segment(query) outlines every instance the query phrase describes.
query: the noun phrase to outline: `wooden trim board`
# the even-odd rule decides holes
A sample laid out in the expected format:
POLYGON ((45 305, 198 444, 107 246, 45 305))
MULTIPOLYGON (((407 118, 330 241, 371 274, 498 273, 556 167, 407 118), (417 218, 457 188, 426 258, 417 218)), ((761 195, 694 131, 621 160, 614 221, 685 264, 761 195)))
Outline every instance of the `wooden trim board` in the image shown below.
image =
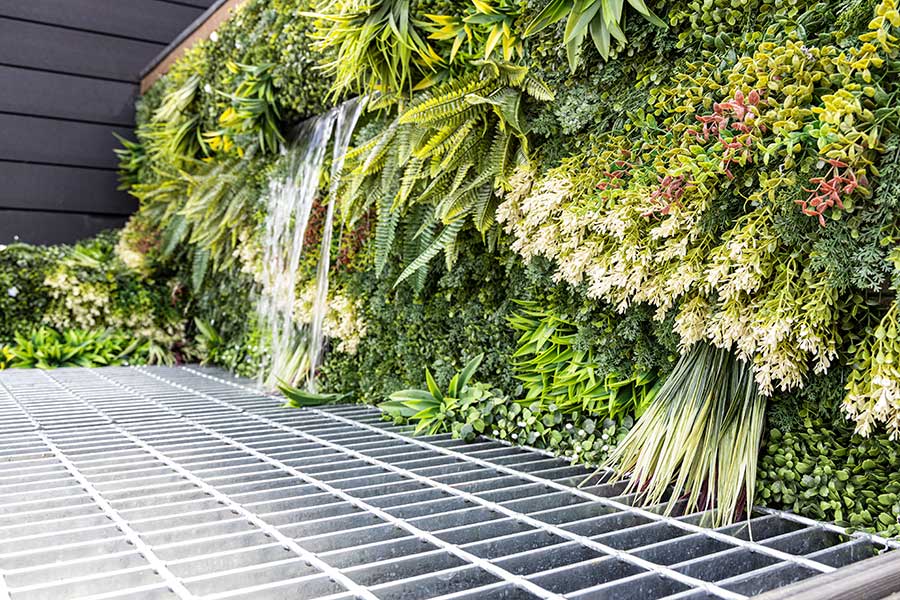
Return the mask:
POLYGON ((206 39, 225 21, 230 17, 232 13, 244 0, 218 0, 156 57, 141 76, 140 93, 144 93, 161 77, 165 74, 177 60, 183 56, 186 51, 199 41, 206 39))

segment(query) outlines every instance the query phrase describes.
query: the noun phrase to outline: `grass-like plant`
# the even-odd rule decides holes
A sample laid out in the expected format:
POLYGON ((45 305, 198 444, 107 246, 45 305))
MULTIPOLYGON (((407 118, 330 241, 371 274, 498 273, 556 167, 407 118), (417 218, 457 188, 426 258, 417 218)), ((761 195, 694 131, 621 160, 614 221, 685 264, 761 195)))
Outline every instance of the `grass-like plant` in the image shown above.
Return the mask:
POLYGON ((243 148, 255 144, 262 153, 276 153, 285 139, 281 131, 281 111, 277 98, 274 73, 275 65, 270 63, 258 65, 248 65, 228 62, 227 67, 241 81, 233 94, 218 92, 231 101, 231 105, 219 116, 219 130, 204 133, 204 138, 213 151, 228 151, 237 146, 238 154, 243 155, 243 148))
POLYGON ((524 54, 523 43, 515 28, 515 23, 521 11, 521 5, 513 0, 471 0, 471 5, 463 16, 425 14, 431 22, 427 28, 432 31, 428 38, 452 43, 449 59, 450 64, 454 62, 464 44, 468 45, 467 59, 481 54, 485 60, 492 59, 495 50, 499 49, 502 60, 511 61, 516 57, 524 54))
POLYGON ((605 464, 621 476, 631 476, 629 490, 637 492, 644 506, 664 503, 668 515, 681 500, 686 500, 686 512, 710 511, 705 520, 715 527, 727 524, 744 511, 749 511, 754 496, 757 460, 766 407, 766 398, 759 393, 750 365, 730 352, 704 344, 697 344, 681 357, 654 400, 605 464))
POLYGON ((39 327, 28 334, 16 333, 13 344, 3 347, 0 363, 7 368, 29 368, 50 369, 62 367, 92 367, 118 365, 128 362, 137 363, 144 363, 148 361, 150 350, 150 342, 144 339, 131 337, 125 334, 108 330, 91 330, 70 329, 61 332, 49 327, 39 327))
POLYGON ((317 46, 322 51, 333 51, 334 58, 325 65, 326 72, 335 76, 333 91, 336 97, 348 91, 376 90, 388 95, 409 93, 441 60, 414 21, 409 0, 319 0, 314 11, 304 15, 315 19, 317 46))
POLYGON ((620 419, 627 415, 640 416, 657 394, 663 382, 651 371, 639 369, 627 374, 604 373, 593 349, 579 347, 578 340, 579 334, 577 325, 566 317, 534 302, 517 301, 522 308, 508 319, 512 327, 521 333, 516 351, 512 356, 517 379, 523 383, 526 395, 520 402, 528 406, 537 401, 545 410, 551 406, 565 414, 579 411, 596 416, 620 419))

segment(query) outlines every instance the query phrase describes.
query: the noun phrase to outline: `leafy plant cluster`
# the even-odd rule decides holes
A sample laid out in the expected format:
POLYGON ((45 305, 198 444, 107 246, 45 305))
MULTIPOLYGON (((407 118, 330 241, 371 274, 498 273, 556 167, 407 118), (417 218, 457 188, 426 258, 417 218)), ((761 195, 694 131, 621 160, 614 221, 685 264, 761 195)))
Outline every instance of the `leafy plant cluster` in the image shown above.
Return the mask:
POLYGON ((16 333, 30 330, 35 324, 36 319, 46 311, 51 300, 44 286, 44 279, 49 271, 65 253, 65 249, 57 247, 40 247, 18 244, 0 249, 0 313, 3 317, 0 321, 0 343, 11 341, 16 333))
MULTIPOLYGON (((524 267, 500 242, 496 254, 482 252, 477 232, 465 231, 461 240, 459 257, 452 271, 440 265, 426 278, 424 288, 417 294, 412 286, 392 286, 404 262, 403 249, 395 247, 382 278, 376 277, 371 241, 366 266, 350 273, 337 274, 337 284, 348 296, 361 299, 361 315, 368 328, 354 355, 332 351, 322 370, 322 388, 330 392, 346 392, 373 404, 397 390, 420 384, 423 364, 430 367, 437 381, 447 381, 468 360, 490 347, 479 369, 480 377, 510 397, 523 398, 527 395, 525 384, 516 377, 526 372, 515 367, 519 333, 509 322, 522 307, 514 299, 534 302, 556 315, 564 315, 574 324, 569 331, 572 348, 590 355, 595 377, 602 381, 616 373, 628 374, 617 379, 627 380, 640 364, 643 371, 664 374, 673 364, 676 343, 666 327, 653 323, 651 311, 636 310, 622 319, 605 307, 586 301, 580 290, 548 283, 550 266, 542 263, 524 267)), ((620 386, 622 403, 630 402, 630 386, 620 386)))
POLYGON ((397 236, 398 224, 402 218, 417 229, 411 240, 419 249, 416 256, 398 276, 397 284, 416 274, 419 289, 430 261, 443 252, 448 268, 452 268, 457 256, 459 233, 468 222, 484 237, 489 236, 495 242, 499 231, 495 224, 495 213, 498 200, 497 191, 505 189, 516 165, 528 160, 527 127, 523 119, 524 96, 547 101, 553 94, 525 68, 508 63, 487 61, 478 71, 416 95, 407 109, 403 111, 378 134, 349 153, 343 202, 349 214, 375 206, 378 216, 375 241, 377 275, 381 274, 397 236))
POLYGON ((525 445, 548 450, 582 464, 598 465, 605 461, 617 443, 624 438, 633 421, 630 415, 618 421, 588 412, 575 411, 565 414, 554 406, 542 406, 539 401, 530 404, 513 400, 486 384, 474 382, 472 378, 483 358, 483 354, 479 354, 452 376, 446 390, 441 389, 427 368, 425 372, 427 389, 407 389, 392 393, 388 400, 378 405, 385 415, 397 423, 414 425, 414 432, 428 434, 451 433, 456 438, 471 441, 483 434, 517 445, 525 445))
POLYGON ((811 518, 835 522, 840 525, 888 536, 900 536, 900 455, 895 441, 881 433, 864 437, 853 432, 851 427, 838 425, 815 414, 808 414, 798 426, 787 431, 774 428, 769 431, 767 443, 763 446, 758 471, 756 500, 759 504, 786 508, 811 518))
POLYGON ((0 346, 0 368, 27 368, 50 369, 61 367, 96 367, 129 364, 143 364, 162 357, 153 355, 153 350, 149 340, 134 337, 130 334, 111 330, 94 330, 68 329, 60 331, 46 326, 34 329, 30 334, 16 333, 12 344, 0 346))
MULTIPOLYGON (((621 131, 593 136, 589 152, 577 153, 534 181, 523 171, 500 214, 514 238, 513 246, 527 261, 538 255, 556 261, 558 279, 587 286, 589 295, 627 311, 635 302, 653 305, 660 320, 673 315, 683 350, 703 341, 737 352, 753 364, 757 381, 765 395, 802 386, 811 373, 820 374, 846 358, 852 332, 863 328, 888 276, 886 257, 896 217, 891 194, 880 194, 877 187, 885 144, 894 133, 894 67, 898 53, 893 22, 900 23, 893 2, 880 3, 866 32, 853 39, 787 26, 743 33, 742 51, 711 49, 678 65, 668 84, 651 87, 647 108, 635 111, 621 131), (867 257, 861 267, 852 268, 843 258, 849 249, 867 257)), ((818 5, 806 17, 825 17, 818 5)))
MULTIPOLYGON (((512 357, 517 379, 523 383, 525 394, 521 404, 558 410, 564 414, 579 412, 618 419, 628 415, 639 417, 655 397, 662 383, 652 372, 639 366, 624 375, 614 372, 605 372, 596 356, 597 350, 591 346, 580 348, 578 326, 565 315, 558 315, 532 301, 519 303, 522 308, 508 319, 512 327, 522 332, 517 349, 512 357)), ((611 316, 606 314, 607 321, 599 326, 609 330, 611 316)))
MULTIPOLYGON (((897 235, 897 123, 898 13, 894 0, 833 2, 798 0, 684 0, 612 3, 587 0, 320 0, 250 0, 212 39, 196 47, 145 97, 139 109, 138 143, 122 148, 123 183, 141 200, 141 212, 120 240, 119 255, 147 280, 166 280, 197 355, 249 374, 267 362, 265 342, 250 314, 258 284, 266 190, 285 164, 278 156, 300 120, 354 94, 369 97, 340 181, 339 226, 332 251, 330 343, 318 381, 327 401, 350 397, 378 404, 398 389, 420 388, 422 367, 432 370, 424 393, 396 415, 468 439, 479 433, 551 449, 591 464, 609 462, 621 472, 637 469, 643 498, 653 503, 671 484, 726 523, 753 495, 755 461, 766 403, 785 422, 793 420, 798 395, 836 416, 835 391, 816 384, 819 379, 850 385, 847 408, 866 434, 897 421, 894 291, 890 290, 897 235), (484 352, 478 375, 489 384, 448 385, 465 364, 484 352), (677 428, 680 447, 666 445, 666 435, 677 428)), ((320 199, 298 276, 296 317, 303 318, 320 237, 320 199)))
POLYGON ((0 342, 18 346, 35 330, 51 345, 61 343, 55 336, 71 331, 90 336, 104 336, 106 331, 128 332, 132 339, 149 344, 148 359, 154 362, 171 362, 185 350, 186 336, 182 312, 186 307, 179 302, 178 283, 164 272, 158 272, 148 278, 143 271, 129 266, 128 240, 138 244, 139 233, 133 225, 120 234, 107 233, 72 246, 38 247, 15 245, 0 249, 0 306, 5 317, 0 324, 0 342))

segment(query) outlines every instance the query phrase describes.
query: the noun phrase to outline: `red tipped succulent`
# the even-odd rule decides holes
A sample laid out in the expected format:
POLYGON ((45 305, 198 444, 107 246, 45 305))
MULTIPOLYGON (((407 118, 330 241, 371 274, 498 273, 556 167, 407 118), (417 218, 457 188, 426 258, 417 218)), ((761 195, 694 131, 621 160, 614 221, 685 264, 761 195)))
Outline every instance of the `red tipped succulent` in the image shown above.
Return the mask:
POLYGON ((803 188, 811 195, 805 200, 794 201, 800 206, 803 213, 807 215, 816 217, 823 228, 826 224, 824 214, 826 210, 836 206, 839 210, 844 208, 843 199, 850 195, 859 187, 867 184, 865 176, 858 178, 855 171, 846 163, 835 159, 829 159, 825 161, 831 167, 825 176, 811 178, 809 182, 815 186, 811 189, 803 188))
POLYGON ((651 194, 650 199, 653 204, 652 208, 642 215, 648 217, 655 215, 663 216, 669 214, 673 206, 679 204, 687 186, 687 182, 684 176, 674 176, 667 175, 663 177, 659 177, 659 187, 654 190, 651 194))
POLYGON ((712 139, 721 143, 724 149, 722 161, 722 167, 729 178, 734 178, 729 166, 734 163, 745 164, 752 161, 751 149, 755 138, 755 133, 765 131, 764 125, 755 123, 758 113, 758 106, 761 100, 760 93, 754 90, 745 96, 739 89, 732 99, 725 102, 713 104, 713 113, 708 115, 699 115, 695 117, 702 125, 701 130, 691 128, 687 131, 699 141, 708 142, 712 139))

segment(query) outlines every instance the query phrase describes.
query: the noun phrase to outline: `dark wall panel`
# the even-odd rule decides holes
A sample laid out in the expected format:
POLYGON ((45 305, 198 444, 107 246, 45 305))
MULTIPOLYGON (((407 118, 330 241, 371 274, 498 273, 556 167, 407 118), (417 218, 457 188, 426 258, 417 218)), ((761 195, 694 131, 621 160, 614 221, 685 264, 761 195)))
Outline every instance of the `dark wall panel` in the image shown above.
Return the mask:
POLYGON ((163 0, 163 1, 189 5, 199 7, 205 9, 212 5, 216 0, 163 0))
POLYGON ((167 44, 172 40, 191 22, 202 14, 203 8, 154 0, 145 0, 138 2, 131 0, 0 0, 0 16, 20 18, 55 25, 167 44))
POLYGON ((117 144, 112 132, 128 138, 132 132, 128 129, 94 124, 33 117, 0 114, 0 160, 34 162, 60 165, 116 169, 118 162, 113 150, 117 144))
POLYGON ((0 96, 0 112, 8 112, 34 116, 42 116, 128 126, 132 126, 134 122, 134 103, 138 93, 138 86, 130 83, 94 79, 0 65, 0 90, 6 90, 0 96))
POLYGON ((0 63, 16 66, 133 82, 138 82, 140 71, 166 46, 162 44, 137 41, 0 17, 0 63))
POLYGON ((68 243, 123 224, 138 202, 117 188, 117 158, 113 150, 119 145, 112 132, 131 138, 134 125, 134 105, 141 73, 151 60, 207 9, 215 0, 0 0, 0 245, 16 239, 34 243, 68 243))
POLYGON ((127 220, 128 216, 103 216, 72 213, 60 213, 12 210, 0 208, 0 244, 9 244, 16 241, 39 244, 73 243, 107 229, 120 228, 127 220))
POLYGON ((115 171, 49 165, 0 162, 0 207, 14 209, 118 215, 128 215, 137 209, 137 200, 126 193, 117 190, 117 175, 115 171))

